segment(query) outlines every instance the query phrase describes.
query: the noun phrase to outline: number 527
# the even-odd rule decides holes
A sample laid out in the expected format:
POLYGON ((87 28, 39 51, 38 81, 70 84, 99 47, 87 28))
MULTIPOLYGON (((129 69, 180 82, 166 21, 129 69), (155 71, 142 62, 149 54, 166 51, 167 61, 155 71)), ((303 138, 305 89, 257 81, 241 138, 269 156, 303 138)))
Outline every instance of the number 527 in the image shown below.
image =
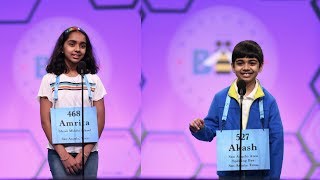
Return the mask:
MULTIPOLYGON (((242 136, 241 140, 248 140, 249 136, 249 133, 245 133, 247 134, 242 134, 242 136)), ((240 140, 240 134, 237 134, 236 136, 236 140, 240 140)))

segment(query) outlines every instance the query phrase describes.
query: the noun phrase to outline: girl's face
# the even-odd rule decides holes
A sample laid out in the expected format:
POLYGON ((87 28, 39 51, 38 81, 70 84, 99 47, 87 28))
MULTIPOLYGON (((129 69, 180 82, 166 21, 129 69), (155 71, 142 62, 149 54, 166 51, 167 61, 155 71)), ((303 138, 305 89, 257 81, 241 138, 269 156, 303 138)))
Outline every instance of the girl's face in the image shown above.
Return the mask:
POLYGON ((84 56, 86 52, 86 39, 84 35, 81 32, 77 31, 73 31, 75 32, 71 32, 68 38, 65 42, 63 46, 63 52, 65 55, 65 60, 67 64, 71 64, 70 63, 75 65, 80 62, 80 61, 84 56))

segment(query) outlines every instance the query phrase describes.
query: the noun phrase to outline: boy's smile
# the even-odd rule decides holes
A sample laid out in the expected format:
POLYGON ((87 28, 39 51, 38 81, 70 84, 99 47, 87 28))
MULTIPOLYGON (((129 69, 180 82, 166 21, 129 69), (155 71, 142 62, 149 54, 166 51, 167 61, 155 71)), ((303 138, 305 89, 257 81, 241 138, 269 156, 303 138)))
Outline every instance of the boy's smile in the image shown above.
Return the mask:
POLYGON ((256 58, 250 58, 244 57, 246 58, 237 58, 232 66, 232 68, 238 79, 240 79, 244 80, 247 84, 248 85, 254 83, 259 72, 260 73, 262 71, 262 67, 263 67, 256 58))

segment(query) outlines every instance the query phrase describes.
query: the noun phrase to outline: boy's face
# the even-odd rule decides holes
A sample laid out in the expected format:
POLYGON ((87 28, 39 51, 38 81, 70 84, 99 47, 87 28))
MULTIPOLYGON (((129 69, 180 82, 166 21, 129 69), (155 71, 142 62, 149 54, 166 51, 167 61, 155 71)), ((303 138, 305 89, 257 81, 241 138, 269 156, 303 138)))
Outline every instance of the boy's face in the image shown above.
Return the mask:
POLYGON ((262 70, 263 65, 259 63, 259 61, 255 58, 248 58, 244 57, 246 58, 237 58, 232 66, 232 68, 234 72, 238 78, 243 80, 247 83, 245 84, 250 84, 254 82, 255 82, 257 76, 262 70), (260 67, 258 66, 260 65, 260 67))

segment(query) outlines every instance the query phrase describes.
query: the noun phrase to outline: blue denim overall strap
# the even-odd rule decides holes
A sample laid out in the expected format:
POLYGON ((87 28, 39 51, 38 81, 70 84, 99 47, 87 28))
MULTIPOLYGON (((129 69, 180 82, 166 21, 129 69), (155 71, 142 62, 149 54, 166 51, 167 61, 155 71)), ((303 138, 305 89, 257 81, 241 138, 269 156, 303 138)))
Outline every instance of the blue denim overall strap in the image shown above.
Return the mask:
MULTIPOLYGON (((229 108, 231 99, 229 95, 227 95, 223 111, 222 122, 222 124, 226 124, 224 123, 226 122, 229 108)), ((263 123, 264 117, 264 113, 263 102, 263 98, 259 98, 259 107, 260 119, 262 122, 262 126, 264 130, 264 121, 263 123)), ((223 125, 221 129, 221 130, 223 129, 223 125)))
MULTIPOLYGON (((56 81, 54 87, 54 94, 53 101, 54 99, 53 106, 55 108, 56 101, 58 100, 58 89, 60 82, 60 75, 56 77, 56 81)), ((91 86, 86 75, 84 75, 84 78, 85 82, 88 92, 88 94, 91 106, 93 106, 92 96, 91 87, 91 86)))
POLYGON ((230 96, 227 95, 225 103, 223 112, 222 121, 226 121, 227 117, 230 104, 231 99, 230 96))
POLYGON ((88 92, 88 94, 91 106, 93 106, 92 96, 91 87, 91 86, 86 75, 84 75, 84 78, 85 82, 88 92))
POLYGON ((53 104, 54 109, 55 107, 56 102, 58 99, 58 89, 60 81, 60 75, 56 77, 56 81, 54 87, 54 91, 53 104))

